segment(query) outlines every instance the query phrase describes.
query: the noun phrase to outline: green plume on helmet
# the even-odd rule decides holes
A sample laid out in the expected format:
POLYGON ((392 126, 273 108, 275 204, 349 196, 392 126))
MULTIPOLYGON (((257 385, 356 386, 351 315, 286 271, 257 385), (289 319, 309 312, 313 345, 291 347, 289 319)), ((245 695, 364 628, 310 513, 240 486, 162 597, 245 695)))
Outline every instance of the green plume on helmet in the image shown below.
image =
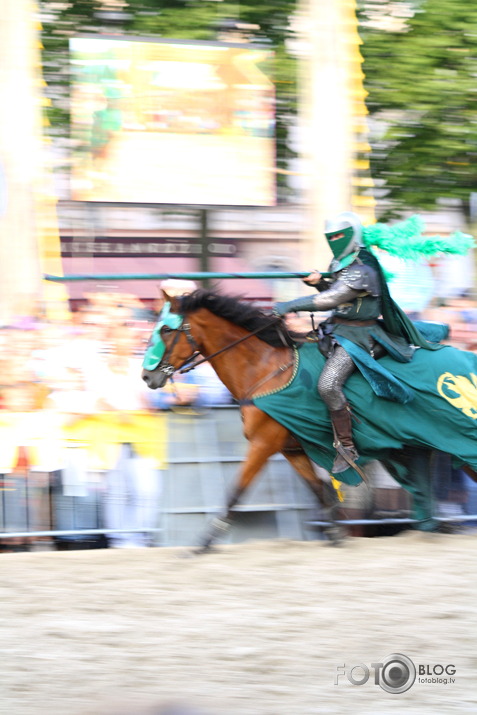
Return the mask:
POLYGON ((362 240, 365 247, 369 249, 375 247, 405 260, 416 260, 420 258, 428 258, 441 254, 465 255, 470 249, 476 245, 474 238, 470 235, 459 231, 446 236, 435 235, 431 236, 422 235, 425 228, 424 222, 420 216, 414 215, 393 225, 378 223, 369 226, 363 227, 362 240))

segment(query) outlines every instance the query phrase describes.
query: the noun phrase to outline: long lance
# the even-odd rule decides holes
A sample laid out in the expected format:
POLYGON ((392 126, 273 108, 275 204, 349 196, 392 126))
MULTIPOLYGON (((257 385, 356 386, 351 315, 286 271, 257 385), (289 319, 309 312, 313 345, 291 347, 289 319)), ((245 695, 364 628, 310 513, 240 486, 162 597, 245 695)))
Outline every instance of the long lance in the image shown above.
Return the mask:
MULTIPOLYGON (((196 280, 219 279, 266 279, 271 280, 289 278, 305 278, 311 271, 306 272, 242 272, 238 273, 212 272, 165 273, 145 274, 72 274, 61 276, 57 276, 49 274, 44 274, 44 280, 56 282, 67 282, 100 280, 104 281, 111 280, 153 280, 176 279, 196 280)), ((324 272, 320 275, 325 278, 329 278, 332 274, 324 272)))

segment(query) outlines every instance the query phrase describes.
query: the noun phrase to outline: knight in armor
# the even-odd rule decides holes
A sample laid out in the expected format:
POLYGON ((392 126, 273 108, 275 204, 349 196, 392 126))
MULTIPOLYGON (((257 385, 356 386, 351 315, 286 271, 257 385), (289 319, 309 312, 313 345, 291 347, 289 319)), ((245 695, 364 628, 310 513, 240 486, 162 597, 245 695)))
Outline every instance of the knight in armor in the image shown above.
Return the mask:
POLYGON ((358 216, 350 212, 346 212, 325 223, 325 234, 333 254, 328 274, 313 272, 303 281, 308 285, 315 287, 319 293, 274 305, 274 312, 281 316, 291 312, 308 311, 331 311, 330 316, 320 324, 320 349, 327 359, 318 382, 318 391, 329 410, 334 436, 334 446, 337 452, 332 469, 332 474, 338 474, 355 465, 359 455, 353 440, 350 408, 343 390, 345 382, 356 369, 356 354, 366 352, 366 359, 373 361, 387 353, 400 362, 411 361, 417 346, 430 348, 429 344, 413 326, 411 322, 391 298, 383 272, 377 258, 363 245, 362 238, 363 227, 358 216))

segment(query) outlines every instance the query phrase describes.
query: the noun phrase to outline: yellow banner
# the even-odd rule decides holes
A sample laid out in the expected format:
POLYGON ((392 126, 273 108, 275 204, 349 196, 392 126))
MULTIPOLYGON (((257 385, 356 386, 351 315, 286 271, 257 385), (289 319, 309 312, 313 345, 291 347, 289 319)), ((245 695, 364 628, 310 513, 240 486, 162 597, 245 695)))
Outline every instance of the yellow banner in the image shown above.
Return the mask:
POLYGON ((128 443, 132 444, 139 455, 152 458, 157 468, 164 469, 167 463, 167 416, 163 414, 152 414, 145 412, 104 412, 83 418, 64 428, 65 438, 69 441, 84 444, 89 452, 92 462, 92 468, 99 469, 108 469, 114 466, 120 444, 128 443))
POLYGON ((0 412, 0 473, 9 473, 17 464, 20 447, 26 448, 29 466, 48 471, 60 469, 65 459, 65 450, 80 445, 88 454, 88 467, 92 470, 106 470, 115 467, 121 444, 128 443, 132 444, 139 455, 153 459, 156 469, 164 469, 167 465, 167 415, 142 412, 105 412, 78 418, 53 412, 41 411, 22 413, 0 412))

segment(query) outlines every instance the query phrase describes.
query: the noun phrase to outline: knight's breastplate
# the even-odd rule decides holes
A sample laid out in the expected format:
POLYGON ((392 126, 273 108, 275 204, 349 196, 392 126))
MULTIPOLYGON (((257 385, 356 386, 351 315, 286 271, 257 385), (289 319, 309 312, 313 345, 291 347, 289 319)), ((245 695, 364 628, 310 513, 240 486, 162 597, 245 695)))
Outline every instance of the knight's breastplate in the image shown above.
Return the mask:
POLYGON ((377 319, 381 314, 381 301, 379 296, 372 296, 364 293, 362 297, 358 297, 352 301, 338 305, 333 311, 333 315, 348 320, 370 320, 377 319))

